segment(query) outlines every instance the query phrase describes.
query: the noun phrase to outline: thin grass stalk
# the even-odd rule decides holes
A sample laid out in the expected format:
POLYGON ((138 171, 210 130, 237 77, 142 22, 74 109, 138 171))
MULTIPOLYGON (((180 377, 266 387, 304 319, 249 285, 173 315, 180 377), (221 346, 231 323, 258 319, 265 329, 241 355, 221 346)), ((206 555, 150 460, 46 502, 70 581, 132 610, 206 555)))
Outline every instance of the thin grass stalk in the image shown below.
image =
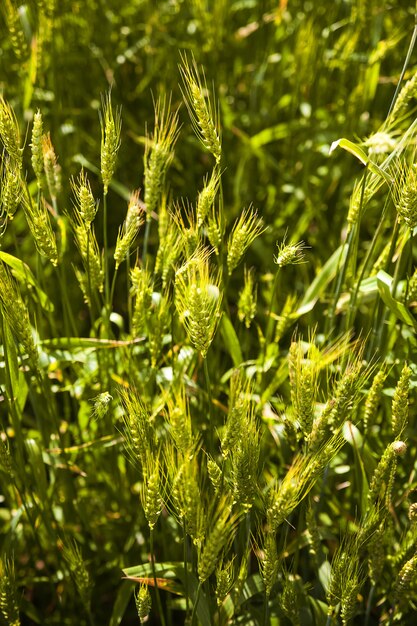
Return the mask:
POLYGON ((155 595, 160 619, 162 626, 166 626, 165 616, 164 616, 162 604, 157 581, 155 565, 154 542, 154 528, 150 528, 150 547, 151 559, 152 573, 154 581, 155 595))

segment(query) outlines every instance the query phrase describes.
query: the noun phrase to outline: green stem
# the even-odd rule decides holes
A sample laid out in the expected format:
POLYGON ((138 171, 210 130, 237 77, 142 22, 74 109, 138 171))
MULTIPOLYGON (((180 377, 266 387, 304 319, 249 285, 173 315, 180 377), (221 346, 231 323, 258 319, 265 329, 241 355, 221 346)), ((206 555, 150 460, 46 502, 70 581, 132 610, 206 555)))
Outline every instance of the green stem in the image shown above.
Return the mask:
POLYGON ((197 608, 200 596, 201 588, 202 585, 201 580, 198 585, 196 596, 193 608, 193 610, 191 618, 191 626, 195 626, 196 622, 197 612, 197 608))
POLYGON ((184 549, 183 553, 184 567, 184 586, 186 605, 186 617, 185 622, 187 622, 189 615, 189 603, 188 580, 188 572, 187 537, 186 531, 185 518, 183 520, 183 539, 184 549))
POLYGON ((369 626, 370 615, 373 603, 374 594, 376 589, 375 584, 372 584, 369 595, 367 601, 365 619, 364 626, 369 626))
POLYGON ((262 370, 265 366, 267 348, 271 340, 273 329, 273 320, 272 316, 274 311, 274 303, 276 290, 278 283, 279 271, 279 267, 275 274, 274 280, 272 288, 268 311, 267 324, 265 336, 265 340, 263 349, 262 370))
POLYGON ((144 267, 147 254, 149 236, 150 232, 151 222, 151 218, 147 218, 146 223, 144 237, 143 243, 142 262, 142 267, 143 265, 144 267))
POLYGON ((204 371, 206 386, 209 408, 209 444, 210 450, 213 450, 214 438, 214 426, 213 409, 213 405, 211 387, 208 365, 207 357, 203 358, 204 364, 204 371))
POLYGON ((117 275, 118 269, 116 267, 113 275, 110 293, 110 297, 109 301, 110 305, 110 310, 114 309, 113 308, 113 303, 114 293, 117 275))
POLYGON ((264 598, 264 611, 263 622, 263 626, 268 626, 269 622, 269 595, 268 597, 266 592, 265 591, 264 598))
POLYGON ((150 531, 150 545, 151 559, 152 573, 154 581, 155 594, 159 615, 160 621, 162 626, 166 626, 165 616, 164 616, 162 604, 157 581, 155 565, 154 542, 154 531, 153 527, 150 531))

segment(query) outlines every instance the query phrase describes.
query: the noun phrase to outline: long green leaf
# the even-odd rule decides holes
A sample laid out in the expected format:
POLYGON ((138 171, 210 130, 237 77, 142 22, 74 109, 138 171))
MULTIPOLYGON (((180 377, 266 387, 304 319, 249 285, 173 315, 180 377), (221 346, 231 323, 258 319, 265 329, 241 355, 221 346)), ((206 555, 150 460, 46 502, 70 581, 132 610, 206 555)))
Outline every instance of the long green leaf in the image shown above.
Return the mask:
POLYGON ((397 300, 392 295, 392 289, 393 277, 386 273, 386 272, 382 270, 377 273, 377 282, 378 288, 381 298, 392 313, 401 321, 417 330, 417 323, 412 315, 404 305, 404 304, 397 300))
MULTIPOLYGON (((185 583, 185 575, 184 564, 181 562, 164 562, 155 564, 155 571, 158 579, 165 579, 170 582, 165 586, 165 590, 184 595, 185 583), (182 584, 178 585, 178 578, 182 584)), ((131 580, 144 579, 148 579, 151 585, 153 576, 151 563, 147 563, 140 565, 131 567, 123 570, 124 575, 131 580)), ((212 622, 208 605, 207 600, 204 593, 200 591, 200 595, 197 607, 197 612, 198 618, 203 626, 211 626, 212 622)), ((197 596, 198 582, 194 574, 190 570, 187 573, 187 586, 191 600, 195 602, 197 596)), ((164 589, 163 585, 160 589, 164 589)))
POLYGON ((333 152, 337 147, 341 147, 353 155, 364 165, 368 167, 370 171, 384 179, 388 184, 391 184, 392 180, 389 175, 376 164, 372 162, 362 148, 356 144, 345 138, 341 138, 333 142, 329 150, 329 154, 333 152))
POLYGON ((232 323, 229 317, 224 313, 222 317, 221 324, 221 333, 226 347, 232 359, 235 366, 236 367, 240 366, 243 362, 243 358, 240 346, 239 340, 236 333, 232 323))

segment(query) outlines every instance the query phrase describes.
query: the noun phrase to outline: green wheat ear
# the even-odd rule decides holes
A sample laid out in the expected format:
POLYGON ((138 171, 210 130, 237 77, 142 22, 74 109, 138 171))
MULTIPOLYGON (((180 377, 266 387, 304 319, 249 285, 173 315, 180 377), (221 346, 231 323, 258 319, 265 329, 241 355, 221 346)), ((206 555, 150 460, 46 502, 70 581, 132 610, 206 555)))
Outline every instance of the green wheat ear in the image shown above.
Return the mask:
POLYGON ((184 326, 190 341, 203 357, 206 357, 208 349, 213 339, 221 315, 222 299, 222 293, 220 289, 220 275, 212 271, 209 264, 209 252, 205 249, 199 249, 184 265, 177 270, 175 282, 175 303, 180 319, 184 326))
POLYGON ((146 134, 145 152, 144 159, 145 173, 144 171, 145 194, 144 200, 146 208, 147 220, 151 220, 152 215, 157 209, 163 189, 166 171, 174 156, 174 148, 179 132, 179 124, 178 111, 173 112, 170 110, 171 104, 171 99, 164 96, 159 98, 155 104, 155 113, 154 130, 152 135, 146 134))
POLYGON ((19 615, 19 609, 15 579, 14 566, 12 562, 3 557, 0 563, 0 613, 8 626, 20 626, 21 623, 19 615))
POLYGON ((143 207, 139 200, 139 191, 135 191, 131 195, 128 206, 126 218, 118 233, 114 255, 115 263, 115 269, 117 270, 122 262, 126 257, 139 232, 140 228, 143 223, 144 208, 143 207))
POLYGON ((2 96, 0 96, 0 139, 7 153, 19 168, 21 168, 23 151, 20 144, 21 144, 20 131, 16 116, 12 108, 2 96))
POLYGON ((213 105, 212 100, 208 94, 205 77, 202 69, 201 74, 193 57, 190 62, 186 55, 182 55, 182 63, 179 68, 182 75, 184 87, 184 97, 194 130, 203 145, 214 157, 219 164, 222 152, 219 125, 219 117, 217 107, 213 105))
POLYGON ((256 209, 248 208, 241 213, 233 228, 228 240, 227 265, 229 276, 239 263, 246 251, 256 238, 266 230, 263 224, 263 220, 258 217, 256 209))
POLYGON ((102 96, 102 109, 100 113, 101 139, 101 172, 104 190, 104 194, 107 195, 109 185, 113 176, 116 166, 117 155, 121 144, 121 108, 117 106, 113 113, 110 90, 106 95, 102 96))
POLYGON ((146 623, 151 609, 151 603, 152 605, 151 596, 147 584, 142 583, 139 587, 135 592, 135 602, 140 622, 142 624, 146 623))

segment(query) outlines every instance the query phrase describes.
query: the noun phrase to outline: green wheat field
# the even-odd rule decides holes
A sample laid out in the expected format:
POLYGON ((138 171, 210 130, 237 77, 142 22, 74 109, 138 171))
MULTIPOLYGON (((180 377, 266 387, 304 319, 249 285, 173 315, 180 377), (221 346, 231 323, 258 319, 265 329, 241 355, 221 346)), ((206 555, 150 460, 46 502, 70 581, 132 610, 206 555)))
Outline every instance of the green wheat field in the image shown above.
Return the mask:
POLYGON ((0 624, 60 626, 228 626, 412 626, 417 621, 417 246, 417 5, 408 0, 0 0, 0 624))

